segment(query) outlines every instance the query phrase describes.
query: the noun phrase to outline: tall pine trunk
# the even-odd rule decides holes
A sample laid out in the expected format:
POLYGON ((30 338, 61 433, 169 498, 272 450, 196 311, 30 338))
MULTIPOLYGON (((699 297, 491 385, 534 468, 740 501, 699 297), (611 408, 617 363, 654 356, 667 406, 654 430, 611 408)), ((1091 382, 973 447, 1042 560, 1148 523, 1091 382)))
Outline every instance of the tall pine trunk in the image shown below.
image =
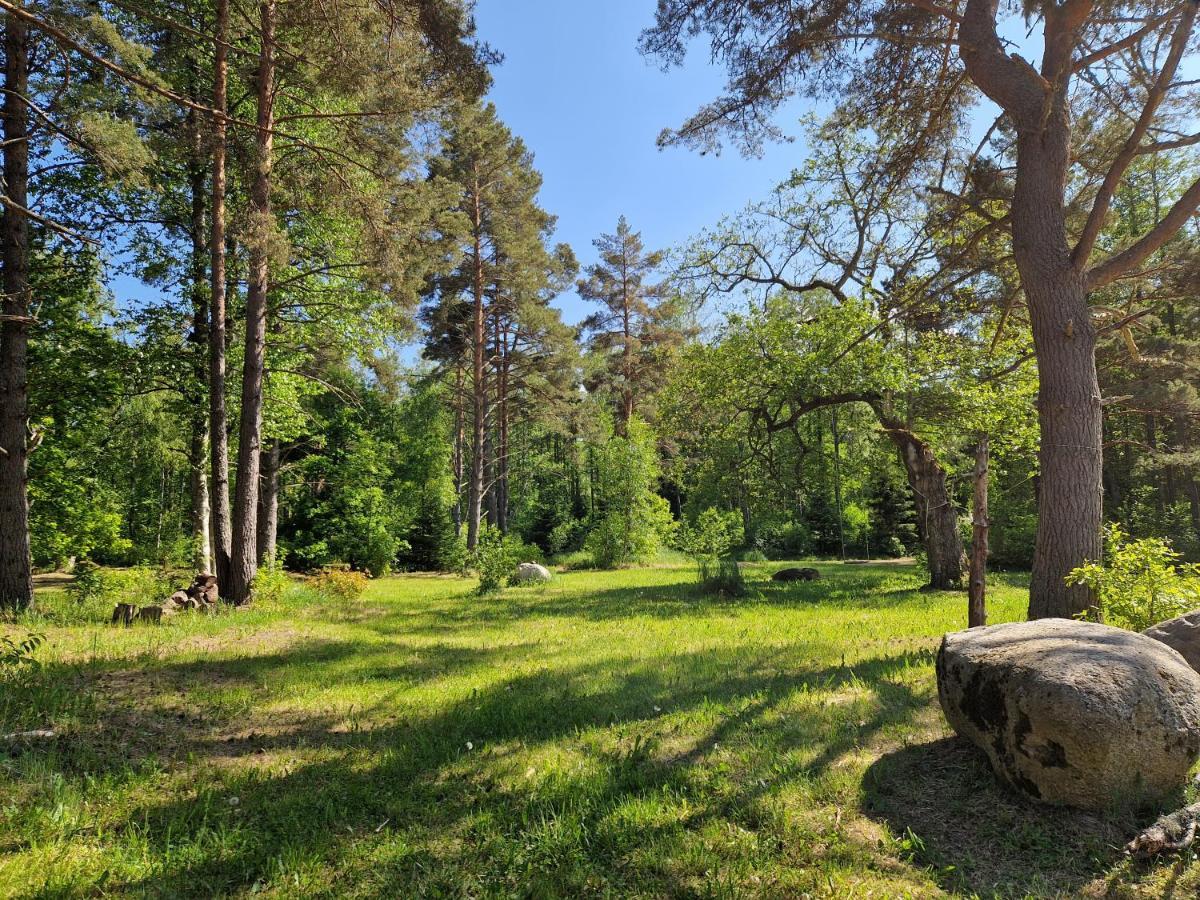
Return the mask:
POLYGON ((257 543, 257 562, 260 567, 275 561, 277 546, 280 470, 281 451, 279 439, 272 439, 261 455, 261 469, 257 543))
POLYGON ((210 508, 213 562, 221 596, 229 599, 232 544, 232 526, 229 485, 229 433, 226 406, 227 287, 226 244, 227 126, 224 116, 227 110, 229 13, 229 0, 216 0, 216 14, 214 52, 213 107, 216 111, 212 125, 212 198, 210 214, 211 295, 208 344, 209 358, 209 414, 210 508))
POLYGON ((273 157, 274 47, 275 0, 264 0, 260 5, 260 57, 256 80, 257 112, 254 166, 250 195, 250 216, 256 230, 249 247, 249 266, 246 306, 246 319, 236 488, 233 515, 233 540, 229 597, 237 604, 248 603, 257 567, 257 524, 262 428, 262 409, 264 384, 271 219, 271 182, 273 157))
POLYGON ((212 565, 211 514, 207 468, 208 464, 209 416, 204 402, 209 375, 205 353, 209 323, 205 230, 205 199, 206 181, 196 117, 194 113, 190 116, 193 133, 193 157, 189 179, 191 198, 191 216, 193 320, 191 334, 194 357, 191 388, 185 394, 191 413, 189 448, 190 519, 194 551, 193 564, 198 572, 210 573, 212 565))
POLYGON ((969 583, 968 627, 987 626, 986 594, 986 574, 989 551, 989 539, 990 521, 988 503, 990 456, 990 439, 985 435, 979 439, 975 449, 975 465, 973 475, 973 501, 972 508, 973 528, 969 583))
POLYGON ((1066 575, 1086 561, 1100 559, 1102 512, 1102 407, 1095 358, 1096 336, 1092 321, 1085 275, 1073 265, 1067 239, 1064 206, 1069 137, 1064 101, 1041 130, 1018 137, 1018 170, 1012 207, 1014 254, 1026 296, 1039 371, 1040 481, 1037 528, 1029 612, 1030 618, 1072 618, 1091 607, 1092 598, 1087 586, 1067 586, 1066 575))
POLYGON ((502 335, 499 364, 498 421, 497 426, 499 438, 497 469, 497 522, 501 531, 507 534, 509 526, 509 461, 510 449, 509 392, 510 365, 507 333, 502 335))
POLYGON ((3 166, 8 200, 0 225, 4 293, 0 321, 0 610, 19 611, 33 606, 33 591, 27 482, 28 375, 27 367, 30 302, 29 269, 29 224, 24 209, 28 208, 29 152, 29 120, 27 107, 30 39, 27 23, 9 14, 5 23, 5 73, 3 166))
POLYGON ((488 404, 485 362, 486 328, 484 300, 484 279, 482 198, 480 181, 477 172, 474 188, 473 298, 472 353, 472 393, 473 409, 471 460, 468 490, 467 533, 467 548, 472 551, 477 547, 482 514, 484 490, 486 432, 488 404))
POLYGON ((454 437, 452 459, 452 469, 454 481, 453 524, 456 538, 462 535, 463 515, 462 493, 464 470, 464 427, 463 376, 461 364, 455 364, 454 437))

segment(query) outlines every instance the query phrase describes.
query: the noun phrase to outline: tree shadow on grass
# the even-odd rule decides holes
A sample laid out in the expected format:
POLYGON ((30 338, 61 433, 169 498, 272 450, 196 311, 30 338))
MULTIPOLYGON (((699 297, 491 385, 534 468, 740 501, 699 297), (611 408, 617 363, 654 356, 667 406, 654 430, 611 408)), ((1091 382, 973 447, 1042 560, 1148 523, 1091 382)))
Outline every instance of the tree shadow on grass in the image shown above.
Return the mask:
POLYGON ((1120 848, 1142 822, 1130 816, 1105 816, 1032 802, 1001 783, 992 772, 984 753, 959 738, 951 738, 889 752, 872 764, 863 776, 864 814, 886 824, 904 843, 913 862, 930 867, 946 889, 975 895, 1008 897, 1053 896, 1074 893, 1112 868, 1122 857, 1120 848))
MULTIPOLYGON (((907 722, 928 700, 890 679, 914 662, 909 654, 878 658, 855 666, 803 669, 794 657, 736 647, 724 650, 558 666, 509 678, 424 716, 416 712, 361 732, 333 732, 331 716, 317 713, 304 722, 302 735, 289 731, 210 743, 194 738, 187 751, 200 763, 193 797, 149 798, 130 811, 125 825, 146 840, 157 864, 150 874, 122 884, 114 873, 107 886, 119 892, 173 896, 210 896, 272 880, 282 858, 310 860, 339 871, 376 857, 362 845, 391 846, 394 858, 361 876, 397 895, 464 893, 458 879, 468 872, 488 883, 539 885, 551 895, 572 895, 598 883, 615 893, 636 888, 669 895, 684 889, 668 875, 629 865, 630 856, 649 839, 675 840, 718 819, 757 829, 764 820, 761 803, 796 779, 817 778, 840 758, 891 725, 907 722), (851 684, 877 697, 877 709, 861 721, 848 722, 840 709, 805 705, 800 713, 764 718, 801 688, 836 689, 851 684), (580 755, 581 763, 527 789, 495 779, 510 754, 541 748, 580 755), (662 716, 715 703, 737 711, 721 717, 678 756, 644 751, 674 735, 662 716), (708 757, 719 742, 752 741, 752 763, 720 796, 706 796, 703 786, 708 757), (608 824, 627 803, 654 802, 665 793, 696 798, 682 820, 621 830, 608 824), (203 762, 230 755, 293 750, 300 744, 316 753, 283 768, 207 769, 203 762), (781 761, 788 750, 811 744, 818 752, 781 761), (218 846, 207 846, 201 836, 214 833, 225 836, 218 846)), ((293 664, 285 655, 270 655, 248 669, 244 660, 198 663, 218 680, 229 672, 278 684, 270 669, 293 664)), ((204 674, 189 663, 163 677, 190 679, 204 674)), ((338 662, 341 650, 323 649, 325 663, 338 662)), ((378 723, 381 708, 363 710, 378 723)))

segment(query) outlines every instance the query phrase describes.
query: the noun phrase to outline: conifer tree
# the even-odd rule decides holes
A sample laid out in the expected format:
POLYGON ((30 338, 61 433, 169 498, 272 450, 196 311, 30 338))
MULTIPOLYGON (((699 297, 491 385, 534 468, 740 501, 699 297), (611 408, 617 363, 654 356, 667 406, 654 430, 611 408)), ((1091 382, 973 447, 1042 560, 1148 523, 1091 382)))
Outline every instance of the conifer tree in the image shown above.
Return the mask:
POLYGON ((587 268, 576 288, 583 299, 601 305, 601 309, 584 320, 581 326, 597 368, 588 382, 589 389, 608 394, 613 400, 618 432, 624 434, 633 415, 649 416, 641 406, 648 403, 661 385, 674 349, 681 345, 688 332, 681 325, 679 303, 667 283, 651 281, 664 262, 663 253, 646 251, 640 233, 634 232, 623 215, 614 234, 604 234, 594 242, 601 259, 587 268))

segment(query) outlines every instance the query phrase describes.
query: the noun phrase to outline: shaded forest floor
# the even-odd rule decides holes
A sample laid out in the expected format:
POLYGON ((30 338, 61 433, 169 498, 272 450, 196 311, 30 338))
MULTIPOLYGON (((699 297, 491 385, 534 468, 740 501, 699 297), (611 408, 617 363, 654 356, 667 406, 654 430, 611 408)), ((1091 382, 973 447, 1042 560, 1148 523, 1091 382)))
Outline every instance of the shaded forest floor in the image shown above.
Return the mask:
MULTIPOLYGON (((274 605, 126 630, 82 624, 64 594, 45 594, 43 615, 0 632, 45 631, 44 665, 28 683, 0 697, 0 733, 52 726, 58 737, 31 745, 0 744, 0 896, 194 896, 239 895, 383 897, 731 897, 999 895, 1194 896, 1200 867, 1182 862, 1135 869, 1117 851, 1135 825, 1027 804, 996 785, 981 755, 951 739, 937 707, 932 658, 940 634, 963 626, 965 595, 918 593, 919 573, 910 567, 824 565, 818 584, 772 585, 766 577, 779 564, 746 567, 762 596, 737 602, 698 597, 686 567, 560 575, 552 584, 479 600, 462 579, 417 577, 376 581, 363 601, 334 604, 300 590, 274 605)), ((993 621, 1021 618, 1026 598, 1021 577, 998 577, 991 596, 993 621)))

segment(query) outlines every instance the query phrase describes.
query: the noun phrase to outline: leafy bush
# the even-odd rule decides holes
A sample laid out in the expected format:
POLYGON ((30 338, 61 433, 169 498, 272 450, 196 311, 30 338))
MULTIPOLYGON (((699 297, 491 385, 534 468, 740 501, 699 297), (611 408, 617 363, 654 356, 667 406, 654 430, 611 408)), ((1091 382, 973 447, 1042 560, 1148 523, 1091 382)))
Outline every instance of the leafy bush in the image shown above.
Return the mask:
POLYGON ((549 551, 553 554, 570 554, 580 550, 587 538, 587 519, 571 519, 562 522, 555 526, 550 533, 548 540, 549 551))
POLYGON ((694 560, 697 566, 698 582, 705 592, 728 596, 744 596, 748 591, 737 561, 731 557, 732 549, 743 540, 742 517, 736 512, 721 512, 711 507, 701 512, 694 523, 685 523, 678 531, 677 546, 694 560))
POLYGON ((597 511, 584 546, 599 567, 609 568, 653 559, 670 536, 675 525, 668 502, 655 492, 660 475, 656 442, 653 433, 645 423, 635 418, 628 423, 626 436, 612 436, 595 451, 597 511))
POLYGON ((761 563, 769 561, 767 555, 760 550, 755 549, 743 552, 740 557, 740 561, 748 563, 761 563))
POLYGON ((45 640, 45 635, 40 633, 28 633, 24 639, 17 641, 14 636, 6 635, 0 636, 0 683, 20 679, 29 671, 38 668, 39 664, 35 657, 36 652, 45 640))
POLYGON ((703 592, 723 597, 744 597, 754 593, 745 580, 737 561, 729 557, 718 560, 714 567, 710 567, 701 578, 700 586, 703 592))
POLYGON ((107 569, 86 561, 77 564, 75 580, 69 589, 80 606, 100 607, 126 603, 137 605, 149 605, 166 599, 173 591, 171 577, 166 571, 146 566, 139 566, 126 569, 107 569))
POLYGON ((584 547, 599 568, 610 568, 653 560, 675 527, 668 502, 658 495, 644 495, 631 511, 612 510, 600 518, 589 534, 584 547))
POLYGON ((754 546, 770 560, 781 560, 802 559, 812 555, 814 548, 812 533, 808 525, 799 522, 788 521, 769 523, 759 527, 754 540, 754 546))
POLYGON ((91 561, 85 560, 77 564, 75 571, 75 578, 70 589, 78 602, 87 603, 94 600, 105 599, 110 588, 104 569, 91 561))
POLYGON ((311 579, 311 588, 332 599, 348 603, 359 599, 369 586, 369 579, 366 574, 343 567, 327 567, 311 579))
POLYGON ((292 580, 277 561, 271 560, 259 568, 252 584, 252 594, 256 602, 268 604, 279 603, 293 585, 292 580))
POLYGON ((1069 585, 1086 585, 1094 592, 1096 605, 1088 617, 1106 624, 1137 631, 1200 606, 1200 565, 1179 565, 1180 556, 1167 541, 1159 538, 1131 539, 1118 524, 1111 524, 1106 531, 1104 560, 1100 563, 1090 563, 1074 570, 1066 577, 1069 585))
POLYGON ((471 566, 479 577, 478 593, 483 594, 494 593, 502 589, 508 582, 518 564, 523 561, 522 554, 527 549, 518 541, 505 535, 494 527, 485 526, 480 531, 476 549, 471 557, 471 566))
POLYGON ((676 545, 696 562, 701 583, 705 582, 712 574, 719 560, 728 557, 734 547, 742 541, 743 532, 741 516, 735 512, 723 513, 710 506, 696 517, 695 523, 685 523, 679 528, 676 545))

